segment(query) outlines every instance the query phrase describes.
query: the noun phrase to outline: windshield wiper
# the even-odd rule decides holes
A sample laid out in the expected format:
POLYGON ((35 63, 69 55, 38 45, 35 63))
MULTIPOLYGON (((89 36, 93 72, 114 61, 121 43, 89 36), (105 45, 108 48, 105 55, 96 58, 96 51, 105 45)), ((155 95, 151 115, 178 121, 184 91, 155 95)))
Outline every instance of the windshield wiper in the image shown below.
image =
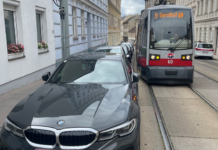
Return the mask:
POLYGON ((176 49, 177 48, 178 48, 185 39, 184 37, 175 47, 171 47, 167 50, 170 50, 175 51, 176 49))

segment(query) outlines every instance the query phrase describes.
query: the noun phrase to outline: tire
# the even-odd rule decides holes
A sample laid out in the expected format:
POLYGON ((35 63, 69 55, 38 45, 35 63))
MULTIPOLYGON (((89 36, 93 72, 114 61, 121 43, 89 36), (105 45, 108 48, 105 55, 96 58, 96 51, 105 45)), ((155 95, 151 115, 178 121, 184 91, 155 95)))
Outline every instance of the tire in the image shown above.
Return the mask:
POLYGON ((208 58, 211 60, 213 60, 213 57, 208 58))

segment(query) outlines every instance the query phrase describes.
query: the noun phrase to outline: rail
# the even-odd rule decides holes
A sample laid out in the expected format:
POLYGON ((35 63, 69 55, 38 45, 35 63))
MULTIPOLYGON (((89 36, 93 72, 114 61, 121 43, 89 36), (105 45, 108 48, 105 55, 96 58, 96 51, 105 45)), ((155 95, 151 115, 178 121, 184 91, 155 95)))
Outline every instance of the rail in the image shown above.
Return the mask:
POLYGON ((172 143, 166 127, 165 124, 164 120, 159 107, 155 96, 151 85, 149 85, 149 89, 151 94, 152 101, 154 108, 155 113, 160 129, 163 140, 165 147, 166 150, 174 150, 173 145, 172 143))

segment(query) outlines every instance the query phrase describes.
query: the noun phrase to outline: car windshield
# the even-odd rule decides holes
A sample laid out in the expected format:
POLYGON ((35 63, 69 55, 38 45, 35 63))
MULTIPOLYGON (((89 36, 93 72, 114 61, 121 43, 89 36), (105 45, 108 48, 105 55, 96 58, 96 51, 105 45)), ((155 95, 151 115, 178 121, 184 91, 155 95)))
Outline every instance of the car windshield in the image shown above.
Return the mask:
POLYGON ((192 21, 191 10, 179 9, 163 9, 161 10, 153 10, 151 13, 151 20, 150 41, 150 49, 158 49, 162 50, 175 49, 177 50, 182 49, 191 49, 193 44, 192 33, 192 21))
POLYGON ((213 45, 211 44, 200 44, 199 43, 198 48, 213 48, 213 45))
POLYGON ((64 63, 60 66, 52 77, 49 81, 49 83, 73 83, 120 83, 125 84, 126 82, 126 78, 123 66, 121 61, 113 60, 74 60, 72 61, 68 61, 64 63))
POLYGON ((121 54, 122 52, 121 48, 109 48, 105 49, 97 49, 96 52, 101 52, 114 53, 121 54))

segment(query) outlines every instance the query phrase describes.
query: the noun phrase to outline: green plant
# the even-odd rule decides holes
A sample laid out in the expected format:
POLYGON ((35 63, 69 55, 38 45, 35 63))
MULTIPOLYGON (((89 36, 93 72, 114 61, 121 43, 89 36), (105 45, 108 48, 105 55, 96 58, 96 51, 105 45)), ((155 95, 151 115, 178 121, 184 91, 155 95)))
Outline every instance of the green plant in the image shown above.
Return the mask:
POLYGON ((20 53, 24 51, 24 45, 20 44, 11 44, 7 46, 8 54, 16 53, 20 53))
POLYGON ((46 42, 42 41, 41 43, 38 43, 38 49, 43 49, 41 48, 48 49, 48 44, 46 42))

